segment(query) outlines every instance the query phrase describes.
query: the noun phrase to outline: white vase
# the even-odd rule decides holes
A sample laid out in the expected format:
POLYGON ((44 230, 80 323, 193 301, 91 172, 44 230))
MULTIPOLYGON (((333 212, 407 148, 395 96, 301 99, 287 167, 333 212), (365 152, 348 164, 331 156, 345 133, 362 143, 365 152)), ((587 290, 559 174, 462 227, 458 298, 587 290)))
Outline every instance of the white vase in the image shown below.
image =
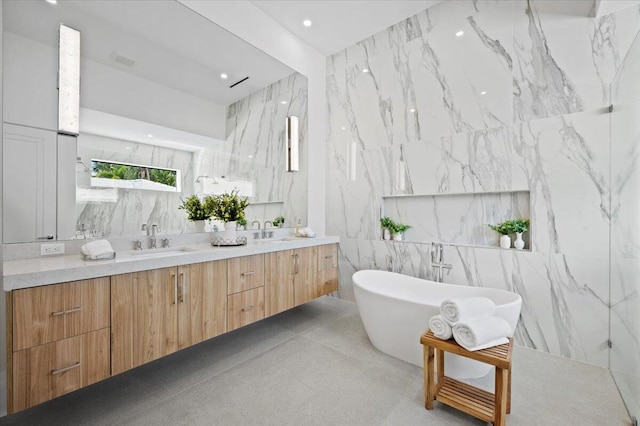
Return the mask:
POLYGON ((224 230, 223 239, 226 241, 235 241, 237 237, 236 231, 237 229, 236 221, 230 221, 224 223, 224 230))
POLYGON ((500 247, 505 249, 509 249, 511 246, 511 238, 507 235, 502 235, 500 238, 500 247))
POLYGON ((391 234, 389 230, 390 229, 384 228, 383 231, 383 240, 390 240, 391 238, 391 234))
POLYGON ((392 239, 395 241, 402 241, 403 239, 403 233, 395 233, 393 234, 392 235, 392 239))
POLYGON ((514 246, 517 250, 521 250, 524 248, 525 244, 524 240, 522 238, 522 233, 516 233, 516 239, 514 242, 514 246))
POLYGON ((205 232, 205 220, 197 220, 192 222, 194 222, 194 224, 196 232, 205 232))

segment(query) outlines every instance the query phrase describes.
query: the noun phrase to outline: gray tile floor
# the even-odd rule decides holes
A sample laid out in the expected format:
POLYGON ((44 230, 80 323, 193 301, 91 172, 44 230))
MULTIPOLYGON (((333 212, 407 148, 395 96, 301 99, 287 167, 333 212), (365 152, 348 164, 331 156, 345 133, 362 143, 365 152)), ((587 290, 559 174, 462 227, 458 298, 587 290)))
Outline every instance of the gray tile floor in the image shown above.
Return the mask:
MULTIPOLYGON (((422 369, 387 356, 374 349, 368 341, 354 304, 331 298, 323 298, 292 310, 209 341, 81 390, 9 417, 0 418, 0 425, 265 425, 478 425, 485 423, 438 403, 430 412, 423 408, 422 369)), ((514 352, 512 412, 506 420, 509 425, 623 425, 631 423, 608 370, 518 347, 514 352)))

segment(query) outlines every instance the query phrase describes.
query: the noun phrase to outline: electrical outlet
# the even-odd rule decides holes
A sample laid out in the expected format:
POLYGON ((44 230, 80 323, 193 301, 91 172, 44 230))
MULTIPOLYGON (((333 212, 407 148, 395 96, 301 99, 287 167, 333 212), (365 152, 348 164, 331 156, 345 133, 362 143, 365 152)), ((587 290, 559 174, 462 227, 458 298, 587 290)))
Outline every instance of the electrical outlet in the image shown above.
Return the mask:
POLYGON ((64 243, 55 243, 51 244, 41 244, 41 254, 42 256, 64 254, 65 250, 65 246, 64 243))

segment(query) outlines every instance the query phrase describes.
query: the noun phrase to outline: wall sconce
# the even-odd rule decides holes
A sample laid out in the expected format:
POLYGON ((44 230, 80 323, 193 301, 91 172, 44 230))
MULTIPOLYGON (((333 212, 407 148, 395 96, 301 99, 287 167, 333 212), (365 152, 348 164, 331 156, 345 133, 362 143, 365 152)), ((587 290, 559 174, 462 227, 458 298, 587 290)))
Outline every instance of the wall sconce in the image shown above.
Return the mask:
POLYGON ((294 116, 287 116, 286 121, 286 172, 292 172, 299 171, 299 145, 298 122, 298 117, 294 116))
POLYGON ((61 24, 59 30, 59 52, 58 75, 58 132, 63 134, 74 135, 79 135, 79 114, 80 92, 80 32, 76 30, 61 24))

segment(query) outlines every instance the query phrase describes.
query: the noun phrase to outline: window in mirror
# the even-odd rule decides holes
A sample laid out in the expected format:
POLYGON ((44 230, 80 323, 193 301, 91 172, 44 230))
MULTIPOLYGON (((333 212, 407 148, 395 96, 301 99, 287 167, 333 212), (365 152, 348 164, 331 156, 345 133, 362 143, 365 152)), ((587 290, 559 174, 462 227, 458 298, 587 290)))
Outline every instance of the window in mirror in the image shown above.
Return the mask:
POLYGON ((91 164, 91 185, 99 187, 141 189, 170 192, 181 192, 180 183, 180 170, 156 168, 148 166, 114 162, 96 159, 92 159, 91 164))

